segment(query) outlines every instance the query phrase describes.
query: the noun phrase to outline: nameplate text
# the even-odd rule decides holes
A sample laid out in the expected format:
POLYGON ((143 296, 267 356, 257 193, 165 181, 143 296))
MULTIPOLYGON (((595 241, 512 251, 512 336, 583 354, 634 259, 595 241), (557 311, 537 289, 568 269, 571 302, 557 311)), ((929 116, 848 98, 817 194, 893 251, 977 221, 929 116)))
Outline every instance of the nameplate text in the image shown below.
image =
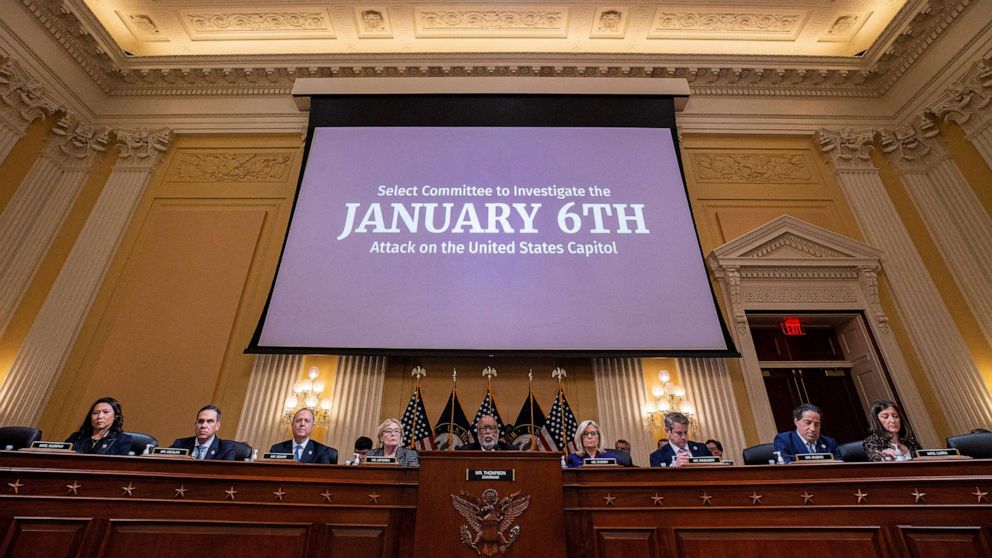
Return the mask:
POLYGON ((515 469, 466 469, 466 480, 471 481, 515 481, 515 469))

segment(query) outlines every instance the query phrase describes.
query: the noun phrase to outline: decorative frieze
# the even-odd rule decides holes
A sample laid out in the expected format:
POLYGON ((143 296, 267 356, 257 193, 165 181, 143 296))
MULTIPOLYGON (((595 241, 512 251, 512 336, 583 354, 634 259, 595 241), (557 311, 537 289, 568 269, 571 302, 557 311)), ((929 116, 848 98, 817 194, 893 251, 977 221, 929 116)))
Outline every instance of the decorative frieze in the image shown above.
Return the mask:
POLYGON ((775 154, 738 152, 724 153, 692 152, 689 157, 696 181, 702 183, 790 184, 801 183, 814 183, 816 178, 813 174, 814 164, 810 156, 802 153, 775 154))
POLYGON ((857 296, 848 287, 831 287, 817 286, 788 288, 784 287, 765 288, 752 286, 743 291, 743 302, 757 305, 775 303, 792 303, 800 305, 831 303, 852 303, 858 300, 857 296))
POLYGON ((542 9, 520 8, 507 8, 495 10, 474 10, 455 8, 443 8, 415 8, 416 33, 418 37, 564 37, 567 33, 566 25, 568 14, 567 8, 547 8, 542 9))
POLYGON ((809 13, 798 10, 779 10, 767 9, 759 12, 716 10, 676 10, 666 7, 657 9, 652 26, 648 34, 648 38, 675 38, 703 34, 709 36, 716 32, 732 32, 738 36, 750 36, 757 35, 765 39, 791 39, 797 37, 809 13))
POLYGON ((168 172, 167 180, 174 182, 187 182, 191 183, 208 182, 269 182, 285 180, 290 172, 294 154, 286 152, 195 152, 185 151, 177 154, 168 172))
POLYGON ((330 16, 324 7, 311 10, 279 9, 226 11, 217 9, 211 10, 180 10, 180 18, 189 35, 192 40, 219 39, 252 39, 280 37, 311 38, 335 38, 330 16))

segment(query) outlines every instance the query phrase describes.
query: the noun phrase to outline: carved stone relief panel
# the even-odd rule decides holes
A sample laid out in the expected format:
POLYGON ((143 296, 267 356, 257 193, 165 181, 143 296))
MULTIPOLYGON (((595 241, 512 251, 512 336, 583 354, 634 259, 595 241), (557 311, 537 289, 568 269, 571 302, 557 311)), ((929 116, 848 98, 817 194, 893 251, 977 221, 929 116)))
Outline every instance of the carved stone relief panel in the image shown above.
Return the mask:
POLYGON ((872 15, 871 11, 856 13, 847 13, 836 15, 833 19, 825 33, 821 36, 820 41, 841 42, 849 41, 853 39, 872 15))
POLYGON ((506 7, 499 9, 466 9, 459 7, 432 6, 415 8, 416 36, 421 37, 495 37, 507 38, 567 37, 568 8, 542 5, 539 9, 528 7, 506 7))
POLYGON ((191 40, 257 39, 286 37, 301 38, 334 38, 335 36, 329 13, 323 6, 303 9, 291 9, 268 8, 261 10, 248 8, 238 9, 189 9, 179 10, 180 18, 191 40))
POLYGON ((806 152, 794 152, 778 153, 733 151, 711 152, 702 152, 694 151, 689 154, 689 160, 695 178, 698 183, 713 183, 812 184, 820 182, 815 168, 815 163, 810 154, 806 152))
POLYGON ((354 18, 358 38, 393 38, 393 28, 390 20, 388 11, 385 6, 363 6, 354 8, 354 18))
POLYGON ((292 168, 294 154, 285 152, 242 152, 232 151, 218 152, 187 151, 178 153, 168 171, 166 181, 185 183, 208 182, 274 182, 287 180, 292 168))
POLYGON ((690 8, 659 7, 656 12, 648 37, 656 39, 693 37, 698 38, 740 38, 770 40, 794 40, 801 32, 809 15, 808 10, 767 8, 760 11, 723 9, 719 10, 690 8))
POLYGON ((596 11, 593 17, 592 28, 590 34, 590 38, 623 38, 626 34, 628 23, 630 19, 629 8, 625 7, 600 7, 596 11))

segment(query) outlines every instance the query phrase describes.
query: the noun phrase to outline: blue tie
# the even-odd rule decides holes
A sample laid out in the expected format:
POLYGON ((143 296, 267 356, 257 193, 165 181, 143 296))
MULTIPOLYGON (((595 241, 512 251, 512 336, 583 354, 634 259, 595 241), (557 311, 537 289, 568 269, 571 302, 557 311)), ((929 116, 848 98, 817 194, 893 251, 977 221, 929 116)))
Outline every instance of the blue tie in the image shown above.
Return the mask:
POLYGON ((296 445, 295 457, 297 462, 301 461, 302 453, 302 446, 300 445, 296 445))

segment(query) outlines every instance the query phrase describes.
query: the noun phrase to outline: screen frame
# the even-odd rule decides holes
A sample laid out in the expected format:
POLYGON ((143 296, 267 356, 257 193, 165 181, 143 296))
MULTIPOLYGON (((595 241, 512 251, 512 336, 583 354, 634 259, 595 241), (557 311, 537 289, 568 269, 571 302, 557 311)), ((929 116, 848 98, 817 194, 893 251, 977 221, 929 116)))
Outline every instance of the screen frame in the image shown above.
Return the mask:
MULTIPOLYGON (((293 222, 316 127, 544 127, 665 128, 670 130, 690 218, 695 221, 686 183, 675 120, 676 103, 684 104, 685 96, 663 94, 485 93, 340 93, 309 96, 310 113, 305 146, 289 221, 265 304, 252 337, 244 352, 250 354, 311 354, 411 356, 606 357, 675 357, 736 358, 740 356, 728 329, 711 281, 707 285, 727 349, 708 350, 641 349, 637 350, 595 349, 422 349, 375 347, 278 347, 259 345, 260 338, 283 259, 287 241, 293 222)), ((698 229, 693 227, 701 264, 705 265, 698 229)))

